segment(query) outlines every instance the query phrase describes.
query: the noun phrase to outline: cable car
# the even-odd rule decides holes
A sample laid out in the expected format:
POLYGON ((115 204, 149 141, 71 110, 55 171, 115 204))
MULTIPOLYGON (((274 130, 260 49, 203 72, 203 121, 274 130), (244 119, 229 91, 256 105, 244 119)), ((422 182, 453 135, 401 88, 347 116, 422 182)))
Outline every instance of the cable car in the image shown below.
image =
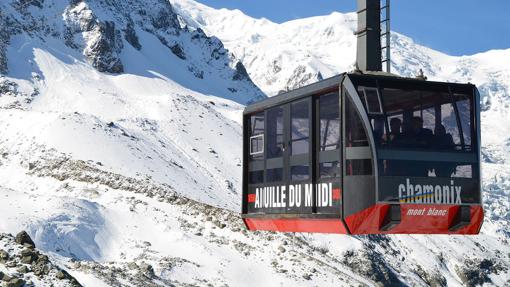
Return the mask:
MULTIPOLYGON (((242 217, 247 229, 287 232, 306 232, 352 234, 478 234, 483 221, 480 162, 480 96, 475 85, 427 81, 423 79, 401 77, 391 74, 367 69, 369 65, 381 66, 380 58, 374 61, 359 54, 381 53, 380 46, 371 52, 367 41, 368 33, 377 29, 365 29, 358 41, 358 64, 363 63, 362 71, 342 74, 247 106, 243 114, 243 174, 242 217)), ((367 28, 367 15, 362 15, 362 27, 367 28)), ((364 6, 361 13, 369 14, 371 10, 364 6)), ((371 11, 379 15, 378 6, 371 11)))

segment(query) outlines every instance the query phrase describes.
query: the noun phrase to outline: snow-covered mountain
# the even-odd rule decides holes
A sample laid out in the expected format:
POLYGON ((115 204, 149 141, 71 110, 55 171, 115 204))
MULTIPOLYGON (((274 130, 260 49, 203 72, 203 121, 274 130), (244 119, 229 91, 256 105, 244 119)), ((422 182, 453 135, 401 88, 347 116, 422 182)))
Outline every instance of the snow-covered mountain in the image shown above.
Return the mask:
POLYGON ((31 278, 38 264, 22 262, 24 247, 14 244, 12 236, 0 235, 0 272, 44 287, 49 281, 56 286, 67 285, 56 274, 61 268, 85 286, 277 286, 388 285, 434 286, 487 284, 500 285, 510 284, 509 217, 509 173, 510 125, 500 123, 508 117, 509 70, 504 65, 510 51, 493 51, 464 59, 451 57, 417 45, 404 36, 395 35, 395 66, 400 74, 411 75, 420 67, 431 77, 443 77, 448 80, 470 80, 481 86, 484 97, 484 182, 487 217, 480 237, 425 236, 367 236, 351 237, 334 235, 282 234, 246 231, 239 218, 241 165, 241 112, 245 103, 265 97, 260 88, 270 94, 351 69, 354 59, 353 14, 339 14, 278 24, 250 18, 238 11, 216 10, 188 0, 139 0, 117 1, 93 0, 9 0, 0 2, 0 232, 11 233, 26 229, 40 252, 48 255, 55 267, 47 278, 31 278), (26 266, 27 274, 17 271, 26 266), (6 262, 1 254, 9 254, 6 262))

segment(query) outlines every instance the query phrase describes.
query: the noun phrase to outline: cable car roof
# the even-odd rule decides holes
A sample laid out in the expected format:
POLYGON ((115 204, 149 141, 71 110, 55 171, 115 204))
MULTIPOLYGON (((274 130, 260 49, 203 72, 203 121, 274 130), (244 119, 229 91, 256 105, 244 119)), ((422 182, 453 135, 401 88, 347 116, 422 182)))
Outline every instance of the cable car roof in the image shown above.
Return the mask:
POLYGON ((384 80, 397 81, 404 86, 411 84, 417 88, 425 86, 429 89, 432 87, 437 87, 441 89, 449 86, 458 88, 471 89, 475 87, 473 84, 431 81, 414 78, 401 77, 397 75, 381 72, 370 72, 366 73, 344 73, 306 86, 282 93, 273 97, 268 98, 251 104, 246 107, 243 114, 252 114, 280 104, 289 102, 312 95, 325 93, 333 90, 340 85, 343 80, 346 76, 356 81, 365 80, 384 80))

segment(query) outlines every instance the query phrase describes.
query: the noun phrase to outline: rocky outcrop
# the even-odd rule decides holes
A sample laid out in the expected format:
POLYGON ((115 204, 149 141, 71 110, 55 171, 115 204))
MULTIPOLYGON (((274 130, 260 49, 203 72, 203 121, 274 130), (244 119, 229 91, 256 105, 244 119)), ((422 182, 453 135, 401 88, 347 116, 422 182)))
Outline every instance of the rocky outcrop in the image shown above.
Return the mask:
POLYGON ((249 76, 247 71, 243 64, 240 62, 238 62, 235 67, 235 72, 232 79, 236 81, 246 80, 249 79, 249 76))
POLYGON ((492 274, 497 274, 508 271, 509 269, 495 259, 491 258, 486 259, 473 259, 475 260, 468 259, 462 267, 457 267, 456 271, 459 277, 466 286, 480 286, 492 283, 490 276, 492 274))
POLYGON ((110 21, 100 22, 95 25, 92 33, 96 34, 93 41, 90 41, 84 51, 84 54, 95 69, 101 72, 120 73, 124 71, 123 65, 120 59, 120 52, 123 46, 119 31, 115 30, 115 23, 110 21))
POLYGON ((323 78, 322 74, 319 72, 316 73, 308 71, 306 66, 300 65, 294 71, 286 84, 286 91, 296 89, 315 82, 322 80, 323 78))
MULTIPOLYGON (((264 94, 254 85, 242 64, 237 64, 238 60, 224 48, 223 43, 216 37, 207 35, 200 29, 191 29, 181 23, 169 0, 131 0, 121 1, 75 0, 60 1, 56 0, 0 0, 0 74, 8 75, 8 67, 7 50, 14 35, 22 34, 30 40, 30 44, 44 49, 45 42, 52 46, 61 41, 69 48, 83 55, 81 60, 78 56, 77 62, 86 61, 99 72, 118 74, 125 72, 124 54, 126 46, 141 51, 145 44, 147 51, 158 49, 150 39, 154 36, 162 44, 168 48, 168 52, 185 62, 184 66, 178 65, 179 69, 183 68, 182 73, 188 73, 198 79, 206 79, 210 74, 227 82, 221 85, 224 91, 217 94, 244 103, 250 100, 263 98, 264 94)), ((60 51, 54 55, 64 61, 78 54, 68 51, 60 51)), ((21 61, 33 62, 29 53, 23 53, 21 61)), ((36 83, 40 80, 25 76, 25 80, 36 83)), ((195 84, 179 83, 194 88, 195 84)), ((204 93, 211 93, 210 88, 205 88, 204 93)), ((38 72, 34 64, 34 69, 32 75, 38 72)), ((29 70, 23 75, 31 75, 29 70)))
POLYGON ((7 58, 6 51, 10 41, 11 34, 13 33, 12 29, 12 22, 13 22, 11 18, 4 14, 4 13, 0 8, 0 74, 5 74, 8 72, 7 63, 7 58))
POLYGON ((27 232, 23 231, 14 236, 9 234, 0 234, 0 264, 6 272, 0 272, 0 282, 4 282, 2 286, 17 287, 26 286, 33 286, 33 282, 36 281, 42 286, 53 286, 58 281, 58 286, 78 287, 82 285, 71 275, 51 262, 48 257, 36 249, 33 241, 30 237, 27 232))
POLYGON ((124 30, 124 37, 126 41, 136 49, 139 50, 141 50, 142 46, 139 41, 139 39, 134 28, 134 24, 131 22, 129 22, 124 30))
POLYGON ((35 244, 30 237, 26 231, 21 231, 23 232, 18 233, 15 238, 15 242, 21 245, 27 246, 28 247, 35 248, 35 244))
POLYGON ((85 1, 73 3, 65 13, 66 26, 65 39, 66 45, 72 48, 82 48, 84 55, 89 63, 100 72, 121 73, 124 71, 123 65, 120 58, 120 53, 123 47, 122 37, 120 31, 116 29, 115 21, 100 21, 94 13, 88 6, 85 1))

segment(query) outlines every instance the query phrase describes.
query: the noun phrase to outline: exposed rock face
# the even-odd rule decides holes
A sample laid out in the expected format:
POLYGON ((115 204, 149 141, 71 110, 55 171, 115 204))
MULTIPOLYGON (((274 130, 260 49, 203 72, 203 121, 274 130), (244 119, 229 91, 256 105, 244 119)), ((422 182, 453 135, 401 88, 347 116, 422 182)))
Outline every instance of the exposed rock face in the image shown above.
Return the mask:
POLYGON ((9 28, 11 25, 12 21, 0 8, 0 74, 6 74, 7 72, 7 59, 6 50, 9 43, 11 34, 12 32, 9 28))
POLYGON ((16 235, 16 243, 20 244, 21 245, 25 245, 25 244, 34 248, 35 248, 35 244, 30 237, 26 231, 22 231, 16 235))
POLYGON ((142 46, 139 41, 138 37, 135 30, 134 31, 134 26, 132 22, 129 22, 127 25, 125 31, 124 29, 125 40, 136 49, 139 50, 141 50, 142 46))
POLYGON ((360 254, 353 252, 347 252, 344 258, 343 263, 348 266, 354 271, 358 274, 360 274, 367 278, 369 278, 382 286, 405 286, 405 284, 400 281, 394 272, 394 271, 389 268, 381 258, 382 257, 374 252, 367 251, 360 254))
POLYGON ((73 3, 70 9, 67 10, 65 16, 67 21, 66 34, 66 44, 73 49, 83 45, 83 53, 90 64, 100 72, 121 73, 124 71, 120 57, 120 53, 123 47, 122 39, 120 31, 116 30, 114 21, 100 21, 84 1, 73 3), (82 44, 78 39, 83 36, 82 44))
POLYGON ((122 42, 120 39, 120 34, 115 28, 115 23, 113 22, 107 21, 103 23, 99 23, 95 26, 94 31, 98 36, 95 41, 91 42, 84 51, 85 55, 94 67, 101 72, 122 73, 124 70, 123 65, 119 57, 120 51, 122 48, 122 42))
POLYGON ((286 90, 291 90, 305 86, 305 85, 313 83, 322 80, 323 78, 322 74, 319 72, 309 72, 305 66, 301 65, 294 70, 294 71, 292 75, 289 79, 286 85, 286 90))
POLYGON ((4 282, 2 286, 17 287, 25 286, 25 284, 29 286, 34 286, 33 281, 37 282, 36 286, 51 286, 55 285, 55 280, 61 280, 58 286, 70 286, 77 287, 81 285, 75 278, 52 263, 46 255, 35 249, 35 245, 29 235, 24 230, 15 236, 7 234, 0 234, 0 248, 5 248, 0 250, 0 267, 8 271, 0 272, 0 282, 4 282))
POLYGON ((465 262, 465 266, 456 268, 457 273, 462 281, 466 286, 481 286, 487 283, 493 283, 489 275, 492 274, 498 274, 503 271, 504 272, 509 269, 494 259, 490 258, 491 259, 475 260, 468 260, 465 262))
POLYGON ((233 80, 239 81, 245 79, 249 79, 249 76, 244 65, 240 62, 238 62, 235 67, 235 73, 233 76, 233 80))
MULTIPOLYGON (((236 98, 248 93, 255 99, 264 98, 264 94, 253 83, 244 68, 233 67, 239 61, 224 48, 223 44, 217 37, 209 37, 200 29, 191 29, 181 24, 169 0, 130 0, 122 1, 76 0, 61 1, 57 0, 7 0, 0 2, 0 74, 8 75, 7 49, 13 36, 22 36, 31 39, 30 43, 37 47, 58 45, 60 40, 69 48, 83 54, 83 59, 76 58, 75 53, 60 51, 54 55, 65 61, 68 53, 78 61, 86 61, 99 72, 118 74, 126 71, 125 61, 122 57, 128 46, 140 51, 144 48, 144 41, 149 42, 145 56, 151 50, 159 48, 151 42, 153 36, 168 48, 168 52, 177 57, 177 61, 185 61, 183 73, 187 72, 198 79, 205 79, 209 75, 219 76, 226 82, 223 88, 226 93, 240 93, 232 96, 236 98), (232 77, 239 80, 231 85, 232 77)), ((224 92, 217 92, 217 96, 224 96, 224 92)), ((129 60, 137 60, 131 54, 129 60)), ((35 83, 40 79, 28 79, 35 83)), ((34 66, 31 58, 28 65, 34 66)), ((249 100, 242 100, 243 104, 249 100)))

